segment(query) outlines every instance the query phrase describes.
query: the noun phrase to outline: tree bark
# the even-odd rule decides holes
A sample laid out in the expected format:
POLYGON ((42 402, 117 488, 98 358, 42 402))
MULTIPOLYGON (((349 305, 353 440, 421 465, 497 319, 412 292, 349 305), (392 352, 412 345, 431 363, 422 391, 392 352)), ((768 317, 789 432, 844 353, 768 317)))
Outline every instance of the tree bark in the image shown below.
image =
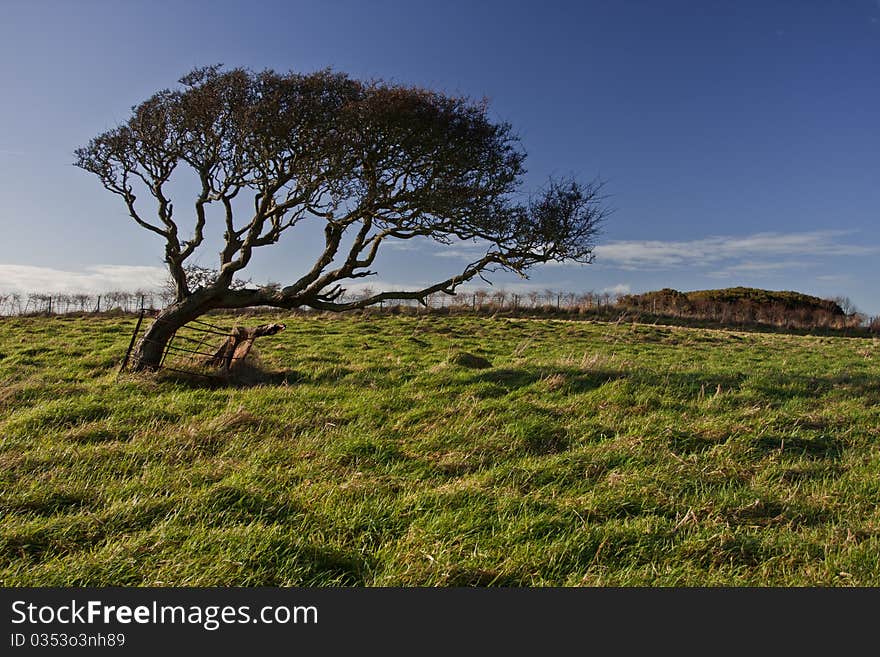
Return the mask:
POLYGON ((198 294, 194 294, 165 308, 159 313, 138 343, 132 356, 132 370, 137 371, 153 371, 159 369, 165 349, 169 341, 178 329, 211 309, 210 298, 198 294))

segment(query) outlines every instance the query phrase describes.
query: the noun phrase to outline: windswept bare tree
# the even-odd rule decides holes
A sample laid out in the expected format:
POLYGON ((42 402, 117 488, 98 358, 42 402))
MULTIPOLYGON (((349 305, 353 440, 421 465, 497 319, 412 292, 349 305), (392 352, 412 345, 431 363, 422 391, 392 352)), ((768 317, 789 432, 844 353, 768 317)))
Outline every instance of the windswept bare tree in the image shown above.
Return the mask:
POLYGON ((533 265, 553 260, 591 262, 596 232, 605 213, 599 202, 599 185, 551 180, 541 193, 527 201, 517 201, 525 157, 509 124, 490 121, 486 104, 421 88, 355 80, 342 73, 323 71, 310 74, 261 72, 212 66, 195 70, 183 77, 178 88, 163 90, 133 108, 130 118, 76 151, 76 165, 97 175, 105 188, 121 198, 132 220, 164 241, 165 259, 175 286, 175 300, 161 312, 140 341, 135 356, 140 369, 157 367, 165 344, 177 328, 212 309, 263 306, 344 311, 396 299, 423 300, 432 293, 455 294, 456 287, 482 273, 499 269, 523 274, 533 265), (369 276, 380 246, 387 241, 429 238, 443 245, 473 240, 486 251, 454 275, 418 290, 388 290, 346 301, 344 281, 369 276), (250 264, 256 250, 277 243, 288 231, 311 221, 323 225, 323 245, 303 274, 279 289, 233 286, 236 276, 250 264), (223 242, 215 277, 196 286, 187 274, 188 261, 205 242, 214 206, 223 242), (198 182, 189 210, 171 198, 172 179, 187 167, 198 182), (186 235, 180 217, 188 219, 186 235))

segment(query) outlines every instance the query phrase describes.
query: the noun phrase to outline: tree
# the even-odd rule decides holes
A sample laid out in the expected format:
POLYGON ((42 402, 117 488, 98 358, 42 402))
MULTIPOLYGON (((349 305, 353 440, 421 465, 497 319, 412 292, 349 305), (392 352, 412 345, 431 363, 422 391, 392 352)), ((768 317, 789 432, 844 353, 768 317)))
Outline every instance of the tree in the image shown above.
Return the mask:
POLYGON ((839 307, 843 314, 848 316, 857 313, 858 311, 855 305, 849 297, 845 296, 836 296, 831 301, 839 307))
POLYGON ((259 306, 345 311, 395 299, 423 300, 432 293, 454 294, 459 285, 488 271, 505 270, 524 275, 531 266, 553 260, 592 262, 595 236, 606 213, 600 203, 601 184, 552 179, 538 195, 517 201, 526 158, 509 124, 490 121, 486 104, 433 91, 377 81, 364 82, 327 70, 309 74, 261 72, 212 66, 194 70, 179 80, 180 88, 162 90, 135 107, 126 122, 98 136, 76 151, 76 166, 97 175, 104 187, 121 198, 132 220, 164 241, 165 260, 174 284, 174 301, 160 312, 139 343, 134 354, 138 369, 157 368, 166 342, 179 327, 211 310, 259 306), (346 301, 344 282, 370 275, 380 246, 388 241, 428 238, 444 246, 473 241, 485 251, 456 274, 418 290, 388 290, 346 301), (237 275, 251 263, 255 250, 277 243, 289 230, 313 221, 323 226, 323 245, 302 273, 281 288, 234 286, 237 275), (213 213, 223 235, 216 276, 201 276, 198 286, 188 274, 188 262, 205 243, 213 213), (186 234, 180 220, 182 205, 172 200, 170 191, 185 170, 196 180, 186 234), (142 197, 149 199, 153 214, 148 215, 142 197))

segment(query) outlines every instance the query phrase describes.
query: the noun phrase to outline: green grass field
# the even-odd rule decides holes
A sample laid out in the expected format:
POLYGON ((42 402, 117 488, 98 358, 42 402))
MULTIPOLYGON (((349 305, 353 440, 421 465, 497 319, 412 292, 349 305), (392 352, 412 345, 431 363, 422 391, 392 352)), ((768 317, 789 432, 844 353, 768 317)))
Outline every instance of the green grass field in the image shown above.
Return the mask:
POLYGON ((876 339, 816 337, 625 324, 430 316, 363 316, 295 318, 276 316, 244 319, 247 324, 284 320, 287 331, 256 342, 264 375, 246 386, 220 387, 160 375, 115 377, 134 324, 132 317, 0 319, 0 585, 24 585, 292 585, 565 586, 650 585, 880 585, 880 343, 876 339), (489 359, 492 368, 474 369, 460 363, 462 350, 489 359))

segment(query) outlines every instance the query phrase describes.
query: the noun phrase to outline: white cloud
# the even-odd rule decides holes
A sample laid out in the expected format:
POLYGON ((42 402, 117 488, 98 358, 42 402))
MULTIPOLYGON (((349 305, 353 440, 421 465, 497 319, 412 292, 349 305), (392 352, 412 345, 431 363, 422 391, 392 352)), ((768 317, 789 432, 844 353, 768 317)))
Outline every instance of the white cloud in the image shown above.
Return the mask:
POLYGON ((482 289, 490 292, 502 291, 515 294, 527 294, 531 292, 545 293, 547 290, 564 289, 568 289, 570 285, 569 281, 550 283, 516 282, 495 283, 490 285, 478 280, 462 285, 459 289, 464 293, 470 293, 482 289))
POLYGON ((845 282, 851 282, 854 280, 852 276, 848 274, 829 274, 827 275, 822 275, 816 276, 816 280, 824 282, 838 283, 845 282))
POLYGON ((424 244, 423 242, 419 242, 412 240, 391 239, 383 243, 382 247, 389 250, 400 251, 420 251, 424 244))
MULTIPOLYGON (((713 236, 691 240, 646 240, 612 241, 598 245, 595 250, 595 264, 627 270, 664 270, 701 267, 715 269, 709 275, 716 277, 727 277, 744 274, 770 273, 806 266, 806 259, 833 256, 866 256, 880 254, 880 245, 864 245, 845 240, 854 231, 836 230, 819 230, 804 232, 782 233, 766 232, 743 236, 713 236)), ((433 245, 428 254, 437 257, 473 261, 485 253, 485 244, 459 243, 449 246, 433 245)), ((563 263, 551 261, 540 267, 579 267, 579 263, 563 263)), ((423 243, 406 245, 413 249, 425 248, 423 243)))
POLYGON ((622 283, 604 288, 599 292, 619 295, 628 294, 631 292, 631 287, 629 284, 622 283))
POLYGON ((717 265, 725 261, 747 259, 737 266, 756 271, 760 269, 783 268, 779 263, 763 262, 757 258, 841 256, 866 256, 880 253, 880 246, 854 244, 839 240, 852 232, 827 230, 796 233, 760 233, 742 237, 730 236, 716 236, 686 241, 661 241, 655 240, 615 241, 600 245, 596 249, 596 263, 627 269, 668 269, 717 265))
POLYGON ((734 276, 763 274, 771 276, 788 270, 806 267, 808 263, 803 260, 772 260, 767 262, 747 261, 731 264, 715 271, 705 272, 707 276, 715 278, 729 278, 734 276))
POLYGON ((781 261, 758 262, 752 261, 746 261, 732 265, 725 269, 729 272, 765 272, 800 267, 804 267, 806 263, 802 261, 790 260, 783 260, 781 261))
MULTIPOLYGON (((342 281, 339 282, 346 291, 346 295, 361 295, 366 292, 377 293, 391 291, 415 291, 421 289, 427 285, 423 285, 410 283, 398 283, 367 277, 368 278, 342 281)), ((327 291, 333 287, 331 286, 324 291, 327 291)))
POLYGON ((111 265, 96 265, 87 267, 79 271, 63 270, 46 267, 23 265, 0 264, 0 290, 6 291, 52 293, 76 292, 81 293, 92 293, 116 290, 134 291, 140 289, 148 290, 160 288, 168 273, 163 267, 153 266, 111 265))
MULTIPOLYGON (((504 291, 508 293, 525 294, 534 291, 544 293, 548 288, 557 289, 568 289, 572 282, 566 281, 554 283, 514 282, 495 283, 491 285, 479 279, 476 279, 455 288, 459 294, 470 294, 478 290, 486 290, 491 292, 504 291)), ((362 294, 366 289, 376 293, 391 291, 416 291, 434 284, 438 281, 428 281, 401 283, 366 278, 362 281, 344 284, 347 294, 362 294)))
POLYGON ((437 257, 452 258, 469 261, 474 261, 482 257, 492 245, 486 243, 460 243, 450 245, 434 244, 430 254, 437 257))

